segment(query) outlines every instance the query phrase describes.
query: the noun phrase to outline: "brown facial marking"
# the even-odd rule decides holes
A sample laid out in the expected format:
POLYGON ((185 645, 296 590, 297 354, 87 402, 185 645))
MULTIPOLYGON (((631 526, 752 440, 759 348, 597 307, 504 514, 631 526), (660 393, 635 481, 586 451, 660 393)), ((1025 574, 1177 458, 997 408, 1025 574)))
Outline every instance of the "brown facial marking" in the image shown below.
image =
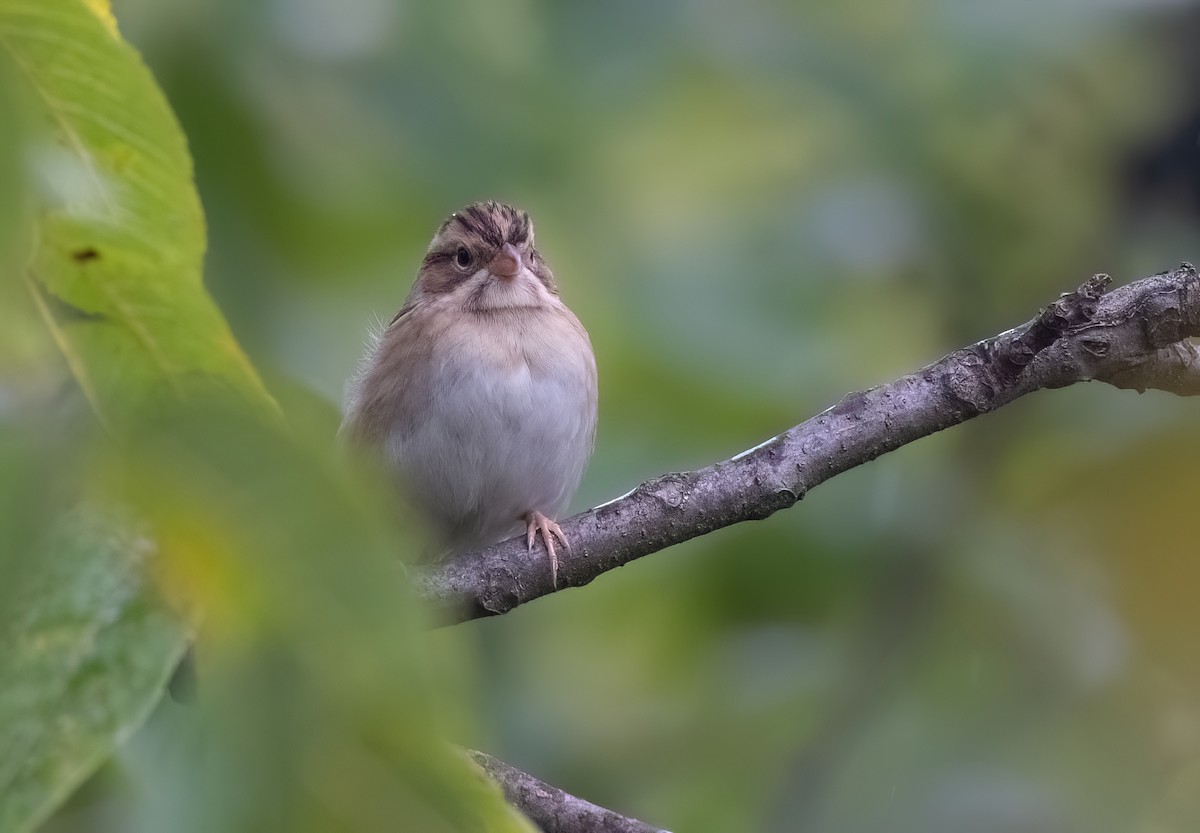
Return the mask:
POLYGON ((548 265, 537 250, 531 248, 528 264, 530 270, 541 282, 550 293, 557 295, 558 293, 557 287, 548 265))
POLYGON ((424 290, 431 294, 441 294, 451 291, 466 278, 467 274, 457 268, 453 261, 453 253, 447 253, 446 257, 438 259, 430 263, 428 257, 422 268, 419 280, 424 290))
POLYGON ((512 212, 507 238, 507 242, 517 245, 525 244, 529 239, 530 225, 528 215, 510 208, 509 211, 512 212))
POLYGON ((470 232, 475 234, 490 246, 497 248, 503 244, 504 239, 496 219, 495 212, 488 210, 486 206, 477 203, 469 206, 459 214, 459 222, 470 232))
MULTIPOLYGON (((476 257, 476 263, 486 263, 506 242, 522 249, 532 242, 533 227, 527 213, 506 204, 493 201, 473 203, 454 213, 442 223, 437 233, 441 240, 437 250, 429 252, 424 259, 419 277, 421 288, 429 294, 442 294, 452 290, 461 283, 466 274, 454 264, 458 247, 466 247, 476 257)), ((531 271, 551 293, 557 294, 553 276, 544 260, 532 245, 528 245, 528 255, 524 258, 531 271)))
POLYGON ((454 257, 454 253, 450 251, 435 251, 427 254, 423 261, 423 267, 428 267, 437 264, 451 261, 454 257))

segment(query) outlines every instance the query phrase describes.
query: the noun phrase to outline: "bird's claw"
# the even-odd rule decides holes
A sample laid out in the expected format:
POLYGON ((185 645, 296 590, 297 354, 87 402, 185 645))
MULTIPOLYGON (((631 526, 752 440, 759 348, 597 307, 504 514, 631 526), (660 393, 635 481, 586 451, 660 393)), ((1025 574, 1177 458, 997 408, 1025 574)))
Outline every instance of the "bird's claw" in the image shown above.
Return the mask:
POLYGON ((551 572, 552 586, 557 589, 558 558, 554 542, 555 537, 567 551, 571 549, 569 541, 557 523, 536 510, 526 515, 527 531, 527 550, 532 553, 535 540, 540 535, 549 556, 551 572))

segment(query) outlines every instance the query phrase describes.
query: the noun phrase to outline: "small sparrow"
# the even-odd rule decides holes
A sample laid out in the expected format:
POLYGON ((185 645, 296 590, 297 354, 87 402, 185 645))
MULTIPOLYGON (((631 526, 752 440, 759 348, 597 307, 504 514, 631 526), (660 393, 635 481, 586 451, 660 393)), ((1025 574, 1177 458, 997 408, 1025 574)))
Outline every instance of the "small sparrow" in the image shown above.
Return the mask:
POLYGON ((440 537, 447 554, 491 544, 525 529, 529 551, 539 535, 549 556, 552 581, 556 586, 558 565, 555 540, 569 549, 569 541, 555 521, 576 491, 593 446, 597 414, 597 374, 589 336, 561 299, 552 273, 534 245, 534 229, 526 213, 497 202, 479 202, 449 216, 436 231, 406 302, 388 325, 373 341, 348 389, 342 435, 382 456, 403 490, 440 537))

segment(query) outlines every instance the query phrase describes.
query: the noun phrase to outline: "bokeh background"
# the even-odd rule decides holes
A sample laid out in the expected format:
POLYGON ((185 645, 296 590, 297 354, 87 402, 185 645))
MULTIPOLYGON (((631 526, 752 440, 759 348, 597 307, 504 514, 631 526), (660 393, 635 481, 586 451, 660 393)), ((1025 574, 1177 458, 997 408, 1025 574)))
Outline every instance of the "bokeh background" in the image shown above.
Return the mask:
MULTIPOLYGON (((591 332, 602 376, 599 441, 575 508, 583 509, 665 471, 693 468, 740 452, 856 391, 912 370, 959 346, 1015 325, 1098 270, 1124 281, 1200 257, 1200 101, 1194 45, 1200 5, 1179 0, 903 0, 557 3, 534 0, 223 0, 114 0, 121 29, 157 75, 189 136, 210 233, 206 280, 240 341, 280 397, 315 400, 331 426, 369 325, 398 309, 433 230, 444 215, 474 198, 502 198, 528 209, 566 299, 591 332)), ((998 413, 911 446, 822 486, 791 511, 685 544, 503 616, 429 634, 429 662, 442 684, 453 736, 586 798, 679 831, 917 832, 1192 831, 1200 824, 1200 563, 1197 559, 1197 407, 1191 401, 1089 385, 1033 396, 998 413)), ((61 831, 103 829, 104 785, 87 791, 51 825, 61 831)), ((132 741, 131 760, 150 760, 154 725, 132 741)))

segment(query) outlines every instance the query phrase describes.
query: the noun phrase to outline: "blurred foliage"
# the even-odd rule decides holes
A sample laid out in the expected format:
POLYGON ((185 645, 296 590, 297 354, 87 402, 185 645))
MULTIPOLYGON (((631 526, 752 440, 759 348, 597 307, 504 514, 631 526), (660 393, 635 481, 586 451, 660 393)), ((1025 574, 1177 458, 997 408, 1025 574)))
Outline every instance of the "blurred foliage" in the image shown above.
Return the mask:
MULTIPOLYGON (((249 421, 240 412, 200 406, 140 426, 136 455, 108 469, 106 491, 124 495, 153 518, 167 559, 164 585, 203 602, 205 620, 199 643, 198 714, 162 714, 162 735, 130 750, 126 764, 152 800, 128 802, 115 811, 115 829, 213 831, 369 831, 406 826, 419 830, 530 833, 529 823, 505 806, 497 788, 448 742, 417 634, 423 627, 406 592, 404 570, 395 555, 404 548, 384 519, 379 488, 365 489, 314 436, 283 436, 274 424, 249 421), (168 745, 190 742, 190 756, 168 745)), ((297 401, 291 411, 302 415, 305 406, 297 401)))
MULTIPOLYGON (((448 744, 434 715, 435 702, 413 646, 416 627, 396 552, 402 546, 370 492, 355 489, 324 441, 301 442, 310 421, 298 420, 293 435, 276 420, 270 401, 199 281, 205 231, 183 136, 148 72, 117 34, 103 4, 63 0, 49 6, 6 0, 0 4, 0 47, 8 82, 26 93, 8 109, 37 127, 8 146, 9 172, 27 158, 38 187, 35 247, 8 267, 6 283, 23 282, 31 300, 13 318, 38 312, 97 424, 91 426, 69 394, 16 409, 0 449, 14 449, 4 475, 15 488, 44 466, 74 488, 47 487, 8 506, 32 511, 41 523, 19 527, 0 559, 0 831, 30 831, 145 719, 183 653, 191 619, 205 618, 204 645, 214 645, 204 676, 205 706, 166 730, 191 745, 142 776, 149 795, 175 797, 168 807, 133 799, 112 812, 122 830, 162 830, 164 808, 195 830, 374 830, 404 818, 426 831, 532 831, 470 760, 448 744), (64 448, 37 455, 21 452, 31 432, 19 423, 41 409, 46 429, 61 419, 64 448), (331 558, 344 546, 350 559, 331 558)), ((15 218, 26 203, 23 197, 5 210, 15 218)))
MULTIPOLYGON (((619 494, 646 477, 730 456, 858 389, 913 369, 954 347, 1014 325, 1097 270, 1127 279, 1197 257, 1196 181, 1194 49, 1200 9, 1185 0, 966 0, 551 3, 537 0, 258 0, 114 0, 121 31, 152 67, 188 137, 210 230, 206 284, 291 425, 287 436, 234 409, 138 418, 120 450, 94 430, 20 281, 0 282, 0 438, 4 547, 32 554, 62 511, 84 497, 122 498, 153 518, 167 559, 162 582, 207 608, 198 708, 165 704, 47 830, 464 829, 496 809, 437 739, 477 746, 572 792, 678 830, 1191 832, 1199 824, 1200 670, 1195 656, 1197 551, 1189 521, 1200 454, 1191 402, 1089 386, 1040 395, 837 478, 779 517, 710 535, 504 617, 420 636, 389 555, 419 545, 391 529, 372 489, 343 471, 330 452, 341 391, 369 324, 398 308, 437 221, 471 198, 502 197, 529 209, 566 299, 591 331, 601 371, 601 433, 578 507, 619 494)), ((96 233, 46 216, 46 163, 24 164, 50 128, 3 59, 0 66, 0 265, 24 262, 31 186, 49 228, 96 233)), ((184 268, 132 255, 109 277, 154 272, 135 303, 180 305, 178 363, 220 375, 241 362, 197 286, 198 236, 177 228, 184 268)), ((122 356, 138 377, 110 380, 145 390, 132 327, 82 335, 81 348, 122 356)), ((61 292, 84 290, 61 255, 76 250, 42 237, 38 257, 61 292)), ((109 106, 91 66, 54 81, 109 106)), ((195 222, 187 197, 133 216, 195 222)), ((142 123, 133 128, 177 160, 180 147, 142 123)), ((47 56, 50 67, 71 67, 69 50, 47 56)), ((81 245, 134 244, 98 235, 81 245)))
POLYGON ((178 661, 185 632, 177 617, 164 608, 155 589, 144 580, 144 569, 155 545, 143 535, 131 534, 132 524, 109 521, 106 512, 82 510, 59 519, 48 539, 25 559, 7 559, 0 571, 5 580, 0 667, 4 687, 0 710, 0 830, 27 830, 32 822, 44 819, 63 797, 112 752, 113 738, 123 738, 139 725, 156 699, 174 662, 178 661))

